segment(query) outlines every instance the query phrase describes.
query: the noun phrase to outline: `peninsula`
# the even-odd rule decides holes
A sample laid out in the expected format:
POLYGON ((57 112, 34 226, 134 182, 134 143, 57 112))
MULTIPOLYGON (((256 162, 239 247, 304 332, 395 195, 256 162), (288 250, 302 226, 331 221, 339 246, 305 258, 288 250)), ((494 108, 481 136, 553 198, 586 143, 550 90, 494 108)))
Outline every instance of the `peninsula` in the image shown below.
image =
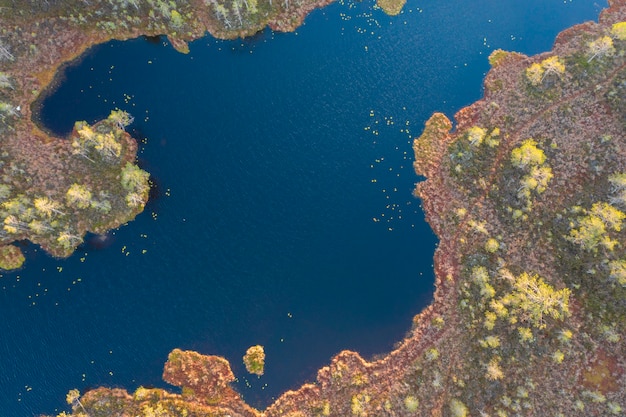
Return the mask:
POLYGON ((3 180, 0 186, 0 216, 3 223, 0 232, 0 269, 18 269, 24 261, 20 248, 12 243, 26 239, 37 244, 54 256, 65 257, 73 253, 87 232, 104 233, 133 219, 144 207, 149 195, 148 175, 134 164, 138 145, 124 130, 133 116, 112 108, 111 117, 92 126, 79 121, 69 138, 56 138, 41 130, 35 119, 40 101, 48 92, 60 67, 83 53, 88 47, 114 39, 125 39, 146 36, 167 35, 174 47, 183 52, 188 51, 186 42, 204 36, 207 31, 217 38, 229 39, 251 35, 269 25, 275 30, 288 31, 297 28, 312 9, 328 4, 330 0, 269 1, 241 0, 230 2, 191 0, 177 2, 121 0, 85 2, 77 0, 33 2, 25 0, 0 1, 0 126, 0 170, 3 180))

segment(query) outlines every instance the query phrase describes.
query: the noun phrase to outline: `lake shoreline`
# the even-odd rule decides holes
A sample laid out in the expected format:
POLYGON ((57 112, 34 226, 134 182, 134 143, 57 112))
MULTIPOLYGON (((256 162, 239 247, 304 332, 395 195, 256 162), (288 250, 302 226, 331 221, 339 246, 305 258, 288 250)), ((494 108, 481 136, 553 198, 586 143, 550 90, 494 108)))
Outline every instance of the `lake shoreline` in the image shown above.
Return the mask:
MULTIPOLYGON (((458 403, 464 387, 455 380, 471 344, 468 340, 467 324, 459 314, 461 279, 464 275, 462 255, 469 253, 458 233, 449 233, 450 220, 444 217, 458 208, 453 206, 467 196, 450 186, 449 172, 441 173, 443 160, 449 145, 460 139, 460 132, 473 126, 478 118, 475 112, 484 110, 484 101, 457 112, 457 133, 449 134, 451 123, 438 116, 430 120, 421 139, 430 149, 416 149, 418 174, 426 176, 427 181, 418 186, 417 194, 422 198, 427 219, 441 242, 434 255, 436 287, 433 303, 414 318, 414 328, 395 350, 381 360, 366 362, 356 352, 344 351, 334 357, 329 365, 318 372, 317 382, 285 393, 263 412, 251 408, 227 384, 230 378, 228 364, 193 353, 177 351, 168 363, 168 380, 183 387, 183 395, 171 394, 159 389, 138 391, 132 396, 122 390, 100 388, 86 393, 73 407, 78 416, 84 406, 96 416, 103 404, 110 406, 105 412, 127 410, 154 410, 159 404, 181 413, 186 409, 202 415, 217 412, 227 412, 234 416, 254 416, 357 415, 366 415, 368 411, 397 410, 398 415, 408 415, 416 401, 432 413, 446 413, 449 408, 464 409, 458 403), (408 391, 404 379, 423 377, 421 373, 429 366, 445 375, 449 390, 426 399, 408 391), (204 396, 187 373, 188 368, 198 369, 198 375, 218 375, 216 386, 227 387, 204 396), (187 366, 175 368, 180 361, 188 361, 187 366)), ((24 33, 33 32, 40 36, 31 41, 39 52, 34 54, 15 54, 16 59, 10 62, 6 72, 15 84, 9 99, 12 106, 22 108, 21 113, 9 119, 12 139, 8 143, 14 146, 32 146, 43 153, 71 154, 70 142, 51 137, 41 131, 31 119, 31 103, 48 86, 63 63, 76 59, 91 46, 113 39, 125 39, 166 34, 155 31, 132 30, 107 33, 64 27, 60 22, 33 20, 14 21, 24 33), (56 34, 56 48, 47 49, 45 40, 56 34)), ((329 3, 324 1, 309 3, 296 14, 285 14, 268 24, 278 30, 294 30, 309 11, 329 3)), ((211 25, 199 19, 189 23, 191 36, 168 35, 172 44, 180 51, 186 51, 186 42, 202 37, 211 25)), ((604 11, 600 20, 606 29, 611 26, 606 22, 626 19, 625 1, 610 1, 611 9, 604 11)), ((564 48, 569 40, 586 31, 600 31, 597 24, 584 24, 568 30, 558 37, 555 47, 564 48)), ((530 62, 528 57, 512 54, 504 58, 500 72, 504 66, 520 68, 530 62)), ((623 387, 623 356, 614 360, 607 352, 618 386, 623 387)), ((594 358, 586 358, 569 368, 583 379, 581 368, 589 365, 594 358)), ((213 36, 233 36, 232 32, 226 33, 214 28, 213 36)), ((608 392, 617 404, 625 394, 608 392)), ((16 43, 11 50, 22 51, 29 47, 16 43)), ((492 76, 487 75, 488 85, 498 88, 492 76)), ((541 381, 548 383, 555 380, 545 376, 541 381)), ((245 36, 248 32, 237 32, 236 36, 245 36)))

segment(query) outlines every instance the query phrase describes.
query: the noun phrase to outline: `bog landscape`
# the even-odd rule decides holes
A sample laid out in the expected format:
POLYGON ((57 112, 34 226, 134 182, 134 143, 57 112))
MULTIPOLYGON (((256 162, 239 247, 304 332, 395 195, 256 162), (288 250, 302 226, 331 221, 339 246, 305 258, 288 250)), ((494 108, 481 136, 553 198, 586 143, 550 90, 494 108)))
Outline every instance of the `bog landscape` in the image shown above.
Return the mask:
MULTIPOLYGON (((109 417, 274 416, 620 416, 626 413, 626 34, 626 0, 610 0, 597 19, 561 30, 550 50, 534 55, 495 49, 481 57, 490 67, 484 78, 481 98, 448 116, 428 108, 429 118, 418 127, 403 122, 402 134, 410 140, 400 160, 411 173, 411 178, 397 167, 387 169, 415 184, 413 200, 439 241, 429 255, 434 275, 434 296, 405 329, 406 337, 388 341, 390 352, 367 358, 349 349, 327 358, 312 380, 270 399, 266 408, 247 402, 239 384, 245 371, 252 380, 263 381, 280 359, 256 340, 241 354, 235 375, 228 360, 214 352, 177 348, 170 351, 162 376, 169 388, 133 378, 138 388, 116 385, 83 387, 80 372, 56 408, 55 416, 109 417)), ((191 59, 205 32, 218 39, 270 39, 268 33, 298 31, 308 14, 331 3, 325 0, 191 0, 168 2, 159 0, 59 1, 0 0, 0 240, 0 265, 5 293, 20 283, 16 274, 38 265, 37 256, 52 259, 79 257, 93 236, 106 236, 111 229, 130 230, 156 197, 176 199, 159 184, 142 150, 144 137, 134 137, 133 123, 153 117, 117 103, 98 121, 73 120, 66 138, 42 124, 47 104, 64 80, 58 77, 70 63, 94 45, 146 36, 161 49, 164 42, 191 59)), ((388 211, 367 220, 387 236, 409 215, 409 204, 395 204, 388 196, 392 187, 384 188, 388 211)), ((310 212, 333 217, 308 203, 310 210, 276 204, 266 211, 274 224, 293 216, 306 224, 310 212)), ((400 25, 412 4, 383 0, 371 7, 394 26, 400 25)), ((339 162, 326 162, 310 176, 323 179, 326 168, 341 182, 342 160, 358 159, 348 145, 332 153, 339 162)), ((256 201, 261 217, 264 191, 271 192, 273 179, 254 167, 247 183, 266 182, 256 201)), ((374 137, 396 123, 391 116, 361 130, 374 137)), ((361 18, 372 34, 382 25, 366 11, 344 20, 361 18)), ((232 297, 272 298, 243 284, 232 297)), ((163 310, 185 311, 186 300, 173 302, 161 293, 163 310)), ((276 239, 306 246, 288 227, 276 239)), ((360 296, 353 284, 337 297, 347 303, 360 296)), ((321 200, 332 191, 311 187, 303 192, 321 200)), ((65 324, 68 335, 81 334, 82 326, 65 324)), ((171 80, 160 80, 152 88, 167 90, 171 80)), ((269 171, 291 168, 258 162, 269 171)), ((265 138, 261 132, 245 140, 261 143, 265 138)), ((179 227, 194 217, 196 212, 184 213, 179 227)), ((252 247, 264 254, 265 237, 252 247)), ((244 111, 251 126, 257 109, 244 111)), ((312 150, 303 144, 295 151, 305 156, 312 150)), ((183 138, 162 138, 163 153, 170 142, 183 138)), ((383 281, 394 275, 394 266, 388 266, 383 281)), ((241 140, 242 154, 254 154, 241 140)), ((426 59, 414 58, 415 65, 427 66, 426 59)), ((42 386, 58 386, 60 381, 47 380, 42 386)), ((220 164, 208 154, 205 165, 220 164)), ((343 188, 336 194, 349 198, 351 192, 343 188)), ((186 124, 173 116, 168 125, 186 124)), ((140 335, 143 322, 138 319, 134 325, 140 335)), ((360 215, 348 207, 346 217, 360 215)), ((226 241, 202 245, 230 246, 226 241)), ((97 269, 113 275, 104 264, 97 269)), ((331 100, 321 93, 314 100, 331 100)), ((32 415, 51 410, 29 410, 32 415)), ((231 105, 224 99, 224 114, 231 105)), ((210 221, 220 226, 217 214, 210 221)))

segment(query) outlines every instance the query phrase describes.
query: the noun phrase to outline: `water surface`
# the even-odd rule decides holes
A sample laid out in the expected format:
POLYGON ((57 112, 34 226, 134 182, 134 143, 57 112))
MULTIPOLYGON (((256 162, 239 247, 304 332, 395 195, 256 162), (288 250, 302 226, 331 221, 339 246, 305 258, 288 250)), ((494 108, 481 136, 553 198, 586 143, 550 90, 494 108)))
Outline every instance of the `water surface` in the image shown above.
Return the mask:
POLYGON ((597 17, 600 6, 584 1, 450 1, 408 2, 402 15, 390 19, 369 2, 336 4, 313 13, 295 34, 276 34, 266 31, 248 40, 223 42, 208 37, 192 43, 190 55, 177 54, 164 40, 113 42, 93 48, 79 63, 67 69, 65 81, 44 104, 41 122, 60 135, 67 134, 75 120, 96 121, 116 107, 132 112, 136 120, 129 130, 142 140, 139 163, 152 174, 156 187, 153 198, 139 218, 111 234, 105 242, 92 238, 68 260, 53 260, 36 248, 28 245, 26 269, 0 278, 1 339, 0 348, 0 415, 16 416, 50 413, 63 405, 66 391, 105 385, 134 389, 140 385, 167 386, 160 378, 167 352, 176 347, 226 356, 239 379, 237 387, 254 406, 263 407, 283 391, 314 379, 316 370, 342 349, 355 349, 366 357, 387 352, 410 329, 412 317, 431 301, 433 286, 432 258, 436 240, 423 218, 419 201, 410 195, 417 179, 412 170, 411 141, 433 111, 453 112, 479 98, 489 52, 497 47, 532 54, 549 49, 557 32, 572 24, 597 17), (262 343, 267 353, 266 374, 260 378, 248 376, 240 360, 248 346, 262 343))

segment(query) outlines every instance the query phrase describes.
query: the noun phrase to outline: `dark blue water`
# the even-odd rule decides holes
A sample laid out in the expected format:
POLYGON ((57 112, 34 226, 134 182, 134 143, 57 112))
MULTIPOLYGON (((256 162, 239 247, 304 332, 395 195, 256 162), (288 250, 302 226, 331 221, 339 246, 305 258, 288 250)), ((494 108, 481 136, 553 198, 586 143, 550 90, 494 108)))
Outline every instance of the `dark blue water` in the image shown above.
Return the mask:
POLYGON ((96 121, 118 106, 136 116, 130 131, 142 140, 139 161, 156 182, 155 197, 136 220, 114 232, 105 246, 93 239, 68 260, 53 260, 36 247, 27 247, 27 269, 0 277, 0 416, 28 416, 61 408, 68 389, 118 385, 132 390, 141 385, 165 386, 160 377, 168 352, 176 347, 226 356, 240 380, 237 386, 247 400, 261 408, 286 389, 314 379, 315 371, 341 349, 355 349, 367 357, 388 351, 409 330, 412 317, 431 301, 433 286, 432 258, 436 241, 411 193, 417 179, 412 170, 411 142, 433 110, 451 113, 479 98, 489 52, 497 47, 531 54, 549 49, 557 32, 572 24, 596 18, 602 5, 583 0, 441 1, 409 2, 401 15, 390 19, 369 3, 337 4, 313 13, 295 34, 264 33, 245 41, 223 42, 208 38, 193 42, 189 56, 176 53, 169 45, 139 40, 96 46, 80 63, 67 69, 65 82, 46 101, 41 115, 44 125, 61 135, 67 133, 75 120, 96 121), (247 376, 240 359, 248 346, 262 343, 267 353, 266 374, 260 378, 247 376))

